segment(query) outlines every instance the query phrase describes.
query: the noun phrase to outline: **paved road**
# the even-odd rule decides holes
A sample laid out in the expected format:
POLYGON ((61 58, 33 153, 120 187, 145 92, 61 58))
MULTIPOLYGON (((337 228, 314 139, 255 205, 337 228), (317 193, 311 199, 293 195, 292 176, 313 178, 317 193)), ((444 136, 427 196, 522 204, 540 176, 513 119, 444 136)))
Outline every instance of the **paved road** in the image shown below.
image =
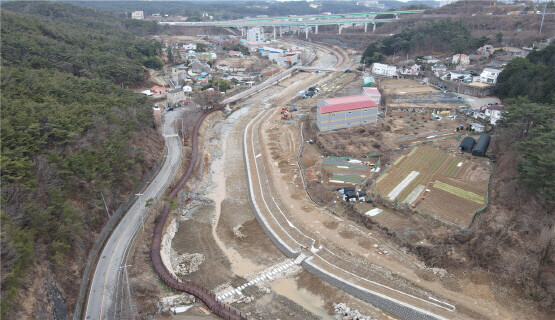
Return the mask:
POLYGON ((92 280, 87 302, 85 319, 114 319, 116 288, 121 265, 130 242, 133 238, 136 230, 141 226, 146 212, 144 204, 148 198, 157 199, 165 190, 175 175, 180 164, 182 151, 180 140, 172 124, 177 118, 181 110, 166 113, 165 124, 163 130, 168 152, 165 162, 159 173, 149 185, 139 200, 127 212, 113 232, 102 251, 92 280))

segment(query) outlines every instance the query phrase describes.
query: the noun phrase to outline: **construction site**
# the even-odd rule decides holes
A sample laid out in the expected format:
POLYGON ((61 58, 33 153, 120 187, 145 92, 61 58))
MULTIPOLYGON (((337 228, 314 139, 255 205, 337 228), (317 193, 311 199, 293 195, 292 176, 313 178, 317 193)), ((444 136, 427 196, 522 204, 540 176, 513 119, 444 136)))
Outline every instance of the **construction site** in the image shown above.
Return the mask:
MULTIPOLYGON (((446 270, 426 267, 408 249, 408 245, 425 241, 439 229, 468 226, 475 211, 485 203, 489 170, 485 159, 458 152, 460 136, 456 130, 463 120, 443 119, 421 119, 390 113, 375 124, 319 133, 315 124, 317 100, 353 92, 360 79, 347 72, 299 72, 231 107, 232 112, 211 114, 200 127, 199 159, 192 176, 168 220, 161 250, 167 268, 180 279, 203 284, 219 301, 239 310, 249 318, 322 319, 347 316, 371 319, 406 318, 492 318, 506 319, 522 313, 525 308, 518 304, 509 306, 501 301, 510 299, 511 293, 497 291, 493 282, 477 281, 471 276, 449 274, 446 270), (313 97, 299 98, 299 92, 307 92, 313 86, 313 97), (453 211, 444 202, 453 202, 458 211, 453 211)), ((185 319, 192 316, 210 317, 206 306, 180 302, 172 306, 165 301, 163 311, 155 317, 185 319)), ((328 64, 341 64, 341 53, 319 49, 321 59, 328 64)), ((136 268, 132 277, 148 283, 154 281, 148 268, 136 268)), ((143 254, 138 249, 132 263, 139 263, 143 254)), ((183 295, 172 299, 183 302, 183 295)))

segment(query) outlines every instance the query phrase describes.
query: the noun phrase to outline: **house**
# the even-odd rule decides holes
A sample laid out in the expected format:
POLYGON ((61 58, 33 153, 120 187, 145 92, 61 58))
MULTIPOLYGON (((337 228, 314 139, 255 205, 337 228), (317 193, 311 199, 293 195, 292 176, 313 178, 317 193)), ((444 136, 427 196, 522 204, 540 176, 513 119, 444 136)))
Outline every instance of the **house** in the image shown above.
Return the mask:
POLYGON ((181 88, 176 88, 171 90, 167 91, 167 100, 166 100, 168 105, 172 105, 183 102, 183 101, 187 99, 184 92, 181 88))
POLYGON ((480 82, 484 83, 495 84, 496 84, 498 75, 501 73, 501 70, 490 68, 485 68, 481 74, 480 75, 480 82))
POLYGON ((195 73, 210 72, 210 66, 197 60, 193 62, 192 62, 189 67, 190 70, 195 73))
POLYGON ((217 55, 215 53, 211 52, 199 52, 201 53, 196 53, 196 54, 195 58, 201 61, 206 61, 215 60, 217 59, 217 55))
POLYGON ((150 87, 150 92, 151 90, 153 96, 156 97, 162 97, 166 95, 166 88, 162 86, 155 86, 151 88, 150 87))
POLYGON ((475 131, 476 132, 484 132, 485 130, 485 126, 481 124, 477 123, 470 123, 470 125, 471 129, 475 131))
POLYGON ((248 29, 246 38, 248 42, 260 43, 265 41, 265 39, 264 32, 262 27, 254 27, 249 29, 248 29))
POLYGON ((449 73, 451 81, 471 82, 472 82, 473 78, 471 73, 467 71, 461 71, 453 70, 449 73))
POLYGON ((496 122, 502 118, 502 115, 503 107, 499 105, 490 105, 492 106, 488 106, 485 110, 485 115, 490 118, 489 119, 491 125, 496 125, 496 122))
POLYGON ((363 91, 362 94, 369 96, 379 107, 381 99, 381 94, 378 89, 379 88, 373 87, 363 87, 363 91))
POLYGON ((240 51, 236 51, 230 50, 232 51, 229 51, 228 55, 232 57, 243 57, 243 55, 240 51))
POLYGON ((183 50, 197 50, 197 44, 195 43, 186 43, 188 44, 183 44, 182 46, 183 50))
POLYGON ((454 54, 452 58, 452 62, 453 64, 462 65, 468 65, 470 64, 470 60, 468 55, 462 54, 454 54))
POLYGON ((387 64, 374 63, 372 69, 372 74, 379 75, 387 77, 392 77, 396 76, 397 70, 398 69, 394 66, 386 65, 387 64))
POLYGON ((196 57, 197 53, 193 50, 189 50, 187 53, 187 59, 196 59, 196 57))
POLYGON ((438 57, 434 56, 425 56, 424 59, 427 63, 431 64, 435 64, 439 62, 440 61, 438 57))
POLYGON ((484 57, 484 58, 488 58, 493 54, 495 50, 493 46, 489 45, 484 45, 484 46, 477 49, 473 56, 474 59, 478 59, 484 57))
POLYGON ((416 64, 415 64, 409 68, 403 67, 403 68, 400 72, 401 74, 408 75, 418 75, 420 71, 420 66, 416 64))
POLYGON ((431 67, 431 69, 434 73, 436 76, 440 77, 440 74, 444 74, 448 71, 447 67, 443 64, 439 63, 437 63, 431 67))
POLYGON ((133 11, 131 15, 132 20, 133 19, 140 20, 144 20, 144 12, 142 11, 133 11))
POLYGON ((320 131, 326 131, 357 126, 368 124, 377 123, 378 107, 372 98, 366 95, 355 95, 353 96, 348 96, 324 99, 317 100, 317 125, 320 131))

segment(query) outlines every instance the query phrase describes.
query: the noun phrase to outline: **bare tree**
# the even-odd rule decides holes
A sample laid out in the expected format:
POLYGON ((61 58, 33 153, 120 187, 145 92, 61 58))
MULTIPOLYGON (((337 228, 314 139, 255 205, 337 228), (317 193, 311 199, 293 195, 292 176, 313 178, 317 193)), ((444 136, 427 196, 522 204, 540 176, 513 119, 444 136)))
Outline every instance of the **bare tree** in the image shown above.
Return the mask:
POLYGON ((553 257, 555 253, 555 225, 550 225, 552 226, 547 226, 541 231, 539 239, 539 245, 541 246, 541 250, 539 264, 534 286, 535 289, 541 282, 541 279, 544 267, 553 257))

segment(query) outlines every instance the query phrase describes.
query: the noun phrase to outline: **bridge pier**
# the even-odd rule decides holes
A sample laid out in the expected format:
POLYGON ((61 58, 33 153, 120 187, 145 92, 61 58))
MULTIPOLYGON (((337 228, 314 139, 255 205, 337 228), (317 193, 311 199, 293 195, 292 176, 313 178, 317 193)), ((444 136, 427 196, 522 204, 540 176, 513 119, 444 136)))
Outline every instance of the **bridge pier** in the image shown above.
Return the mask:
POLYGON ((315 28, 315 34, 318 34, 318 25, 316 25, 315 28))
POLYGON ((399 19, 399 15, 397 14, 395 14, 395 19, 399 19))
POLYGON ((309 26, 305 27, 305 38, 308 39, 309 27, 307 27, 309 26))
POLYGON ((242 27, 241 30, 241 36, 243 37, 244 36, 244 32, 245 28, 242 27))
POLYGON ((273 39, 276 40, 276 28, 274 25, 273 30, 273 39))
POLYGON ((364 23, 364 31, 366 34, 367 31, 368 23, 364 23))
POLYGON ((376 23, 373 23, 373 28, 372 32, 374 33, 376 29, 376 23))
POLYGON ((340 36, 342 29, 342 25, 338 25, 338 33, 340 36))
POLYGON ((283 34, 282 30, 283 32, 282 27, 281 25, 279 28, 279 33, 280 39, 282 36, 282 32, 283 34))

